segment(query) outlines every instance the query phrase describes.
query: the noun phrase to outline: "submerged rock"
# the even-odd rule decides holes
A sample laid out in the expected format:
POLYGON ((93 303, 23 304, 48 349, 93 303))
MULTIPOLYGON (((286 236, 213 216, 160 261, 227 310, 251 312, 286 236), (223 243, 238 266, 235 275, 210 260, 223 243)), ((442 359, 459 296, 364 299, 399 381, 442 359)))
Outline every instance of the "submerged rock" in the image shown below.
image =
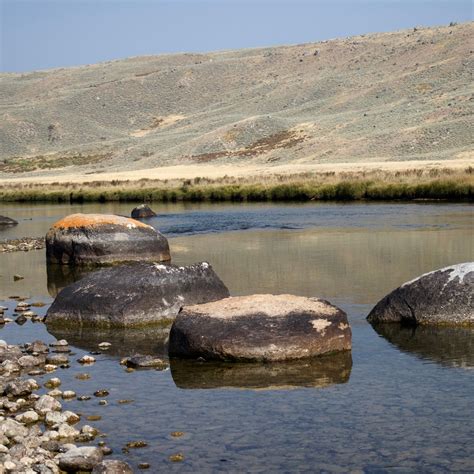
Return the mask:
POLYGON ((474 262, 468 262, 440 269, 423 275, 404 284, 379 301, 367 317, 368 321, 372 323, 399 323, 413 325, 474 325, 474 262))
POLYGON ((84 447, 75 447, 69 450, 65 453, 59 455, 58 459, 59 467, 66 472, 87 471, 92 471, 93 468, 103 460, 103 456, 102 451, 96 447, 82 446, 84 447))
POLYGON ((150 260, 159 261, 169 261, 170 257, 168 241, 163 235, 150 226, 129 218, 112 215, 90 214, 73 214, 62 219, 54 224, 46 236, 46 250, 47 262, 52 264, 87 265, 104 264, 117 262, 150 260))
POLYGON ((336 354, 296 360, 270 363, 257 362, 253 363, 225 362, 215 361, 201 362, 183 359, 171 359, 170 364, 172 378, 177 387, 183 389, 219 389, 226 388, 268 390, 274 390, 303 387, 314 388, 322 388, 336 384, 348 383, 350 377, 352 365, 351 351, 343 351, 336 354))
POLYGON ((343 311, 324 300, 288 295, 252 295, 248 296, 228 298, 212 303, 184 307, 174 322, 170 332, 169 353, 171 357, 176 357, 250 361, 272 361, 298 359, 347 350, 351 350, 351 332, 346 315, 343 311))
POLYGON ((6 216, 1 216, 0 214, 0 227, 7 226, 11 226, 18 225, 18 223, 17 221, 6 216))
POLYGON ((133 209, 131 213, 131 217, 135 219, 140 218, 146 218, 155 217, 158 215, 146 204, 141 204, 133 209))
POLYGON ((141 262, 106 269, 92 273, 61 291, 49 309, 45 321, 48 327, 61 326, 128 327, 168 322, 176 316, 181 307, 186 304, 199 304, 224 298, 229 295, 228 290, 209 264, 205 262, 184 267, 180 267, 155 263, 141 262))

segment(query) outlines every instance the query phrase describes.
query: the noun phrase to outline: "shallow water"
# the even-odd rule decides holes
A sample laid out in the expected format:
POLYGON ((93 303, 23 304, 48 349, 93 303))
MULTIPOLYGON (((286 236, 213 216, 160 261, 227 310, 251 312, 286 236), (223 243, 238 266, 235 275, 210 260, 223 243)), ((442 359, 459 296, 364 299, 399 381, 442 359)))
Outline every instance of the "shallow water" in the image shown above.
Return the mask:
MULTIPOLYGON (((76 348, 70 369, 56 372, 63 381, 62 389, 74 389, 80 396, 104 387, 110 391, 108 406, 98 406, 98 399, 62 402, 68 408, 89 415, 102 415, 103 419, 91 423, 107 434, 115 455, 136 465, 143 460, 151 464, 151 471, 240 472, 308 471, 345 472, 358 469, 367 472, 474 472, 472 405, 474 401, 474 332, 468 329, 444 330, 404 330, 372 328, 364 319, 372 307, 387 292, 419 274, 454 263, 474 260, 473 209, 470 205, 396 204, 309 204, 303 205, 180 205, 154 206, 161 216, 147 221, 169 236, 174 263, 185 264, 205 259, 211 263, 234 295, 260 292, 289 293, 326 298, 346 310, 353 329, 353 348, 351 356, 287 364, 205 364, 173 361, 169 370, 125 372, 119 361, 122 356, 137 352, 163 354, 165 336, 161 330, 94 333, 89 330, 48 334, 44 325, 29 322, 21 327, 13 323, 0 330, 0 337, 12 343, 66 337, 76 348), (103 339, 113 343, 110 352, 101 354, 94 365, 85 369, 74 361, 83 354, 96 348, 103 339), (126 441, 146 439, 148 447, 121 453, 126 441), (168 455, 183 452, 185 462, 171 464, 168 455), (80 372, 90 372, 91 380, 79 381, 73 377, 80 372), (182 438, 172 438, 172 431, 184 431, 182 438), (130 404, 118 404, 119 399, 134 399, 130 404)), ((7 298, 14 294, 48 302, 64 284, 64 278, 47 272, 42 251, 0 255, 0 297, 13 310, 14 302, 7 298), (25 275, 25 280, 12 282, 13 273, 25 275)), ((0 206, 0 213, 18 219, 21 225, 0 233, 0 239, 29 235, 43 235, 55 220, 72 212, 111 212, 128 215, 132 206, 116 204, 75 206, 21 205, 0 206)))

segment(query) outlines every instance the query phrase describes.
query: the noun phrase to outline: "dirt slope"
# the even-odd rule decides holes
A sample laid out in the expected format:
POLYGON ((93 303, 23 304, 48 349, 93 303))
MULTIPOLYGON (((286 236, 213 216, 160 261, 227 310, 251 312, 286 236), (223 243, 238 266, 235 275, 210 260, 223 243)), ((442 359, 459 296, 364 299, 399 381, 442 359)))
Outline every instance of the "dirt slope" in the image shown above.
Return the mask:
POLYGON ((308 44, 201 54, 182 54, 132 58, 93 65, 20 74, 0 74, 0 178, 67 175, 118 172, 181 165, 212 167, 274 167, 303 166, 414 160, 469 160, 474 157, 472 143, 472 107, 474 92, 472 81, 474 22, 449 27, 429 28, 360 36, 308 44))

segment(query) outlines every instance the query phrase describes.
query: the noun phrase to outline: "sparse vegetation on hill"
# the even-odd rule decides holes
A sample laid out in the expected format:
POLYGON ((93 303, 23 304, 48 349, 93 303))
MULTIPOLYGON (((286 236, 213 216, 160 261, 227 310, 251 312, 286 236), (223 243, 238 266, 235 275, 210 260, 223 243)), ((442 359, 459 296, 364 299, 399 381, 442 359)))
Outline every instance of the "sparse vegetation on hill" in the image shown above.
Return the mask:
POLYGON ((473 22, 436 28, 418 28, 390 33, 372 34, 308 44, 201 54, 185 54, 139 57, 87 66, 19 74, 0 74, 0 179, 21 173, 25 176, 59 176, 63 173, 139 170, 171 165, 202 164, 242 166, 248 164, 269 167, 288 164, 351 163, 382 161, 443 160, 472 158, 472 39, 474 27, 473 22))

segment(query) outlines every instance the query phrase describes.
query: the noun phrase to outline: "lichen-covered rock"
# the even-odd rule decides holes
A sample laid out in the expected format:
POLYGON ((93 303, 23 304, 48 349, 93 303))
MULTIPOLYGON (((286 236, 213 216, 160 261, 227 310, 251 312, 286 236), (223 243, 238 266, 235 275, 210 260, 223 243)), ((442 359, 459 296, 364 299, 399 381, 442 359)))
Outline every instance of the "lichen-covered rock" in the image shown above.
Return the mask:
POLYGON ((19 223, 15 220, 5 216, 1 216, 0 214, 0 227, 5 226, 13 226, 18 224, 19 223))
POLYGON ((290 295, 250 295, 252 296, 234 297, 210 303, 184 307, 175 320, 170 332, 169 353, 171 357, 199 358, 225 360, 252 361, 273 361, 297 359, 342 351, 351 349, 351 333, 346 314, 338 308, 323 300, 290 295))
POLYGON ((106 269, 92 273, 61 291, 49 309, 45 321, 48 327, 63 326, 128 327, 160 323, 164 324, 175 318, 181 307, 186 304, 199 304, 224 298, 229 295, 228 290, 209 264, 205 262, 184 267, 145 262, 141 262, 106 269))
POLYGON ((131 217, 135 219, 140 218, 145 218, 156 217, 157 214, 146 204, 141 204, 133 209, 131 213, 131 217))
POLYGON ((162 261, 169 261, 170 257, 168 241, 164 236, 152 227, 138 221, 129 218, 113 215, 89 214, 72 214, 55 223, 46 235, 46 248, 47 262, 52 264, 91 265, 130 261, 143 261, 147 260, 162 261))
POLYGON ((383 298, 372 310, 367 318, 370 323, 399 323, 413 325, 474 325, 474 262, 468 262, 440 269, 423 275, 402 285, 383 298))
POLYGON ((92 471, 92 474, 133 474, 133 471, 129 464, 123 461, 115 460, 106 460, 96 465, 92 471))

